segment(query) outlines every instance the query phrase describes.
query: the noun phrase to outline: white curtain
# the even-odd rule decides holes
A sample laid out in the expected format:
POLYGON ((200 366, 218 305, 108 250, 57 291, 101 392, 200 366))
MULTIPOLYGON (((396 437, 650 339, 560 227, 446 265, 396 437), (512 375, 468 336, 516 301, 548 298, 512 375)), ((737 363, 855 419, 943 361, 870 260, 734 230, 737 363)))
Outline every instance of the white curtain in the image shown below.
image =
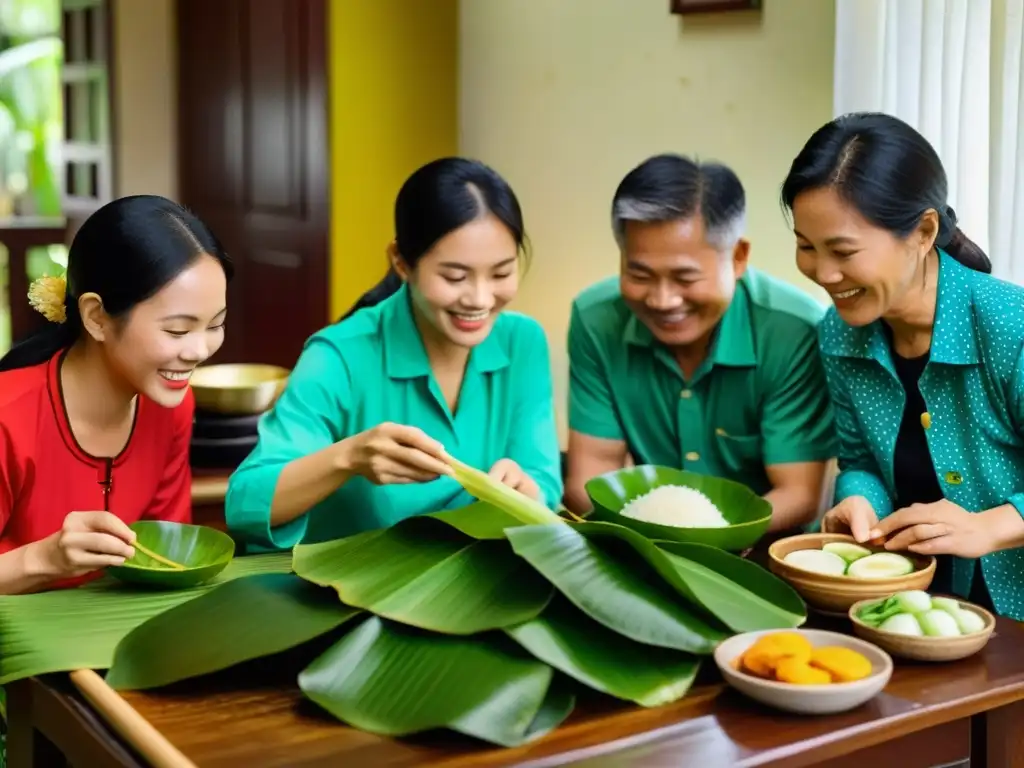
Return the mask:
POLYGON ((993 257, 996 274, 1024 283, 1024 109, 1021 42, 1024 31, 1024 0, 836 0, 836 33, 834 114, 865 110, 886 112, 905 120, 927 137, 941 156, 950 181, 950 203, 957 212, 961 228, 993 257))
POLYGON ((994 263, 994 274, 1024 285, 1024 0, 996 0, 993 27, 993 76, 994 80, 992 113, 993 127, 993 142, 991 166, 990 252, 994 263))

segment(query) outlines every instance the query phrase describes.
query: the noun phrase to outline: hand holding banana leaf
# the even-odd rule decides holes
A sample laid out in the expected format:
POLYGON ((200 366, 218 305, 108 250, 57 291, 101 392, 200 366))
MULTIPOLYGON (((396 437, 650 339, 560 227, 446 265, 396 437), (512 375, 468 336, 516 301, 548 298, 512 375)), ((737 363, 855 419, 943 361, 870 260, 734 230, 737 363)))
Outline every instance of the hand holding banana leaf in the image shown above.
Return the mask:
POLYGON ((343 465, 377 485, 429 482, 441 476, 451 474, 451 470, 445 461, 447 456, 441 444, 416 427, 390 423, 383 423, 374 428, 348 438, 339 444, 344 450, 343 465))

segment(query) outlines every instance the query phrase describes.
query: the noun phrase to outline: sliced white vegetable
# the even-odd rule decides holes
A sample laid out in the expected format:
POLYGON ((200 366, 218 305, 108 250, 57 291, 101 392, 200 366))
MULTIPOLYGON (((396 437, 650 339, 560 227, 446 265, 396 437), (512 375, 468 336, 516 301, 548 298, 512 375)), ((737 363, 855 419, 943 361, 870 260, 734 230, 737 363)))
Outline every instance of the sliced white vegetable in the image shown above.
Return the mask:
POLYGON ((948 612, 936 609, 923 613, 917 617, 924 634, 931 637, 952 637, 959 636, 961 632, 955 618, 948 612))
POLYGON ((911 573, 915 569, 912 561, 902 555, 886 552, 872 554, 862 558, 850 564, 847 574, 852 577, 878 579, 898 577, 911 573))
POLYGON ((912 613, 920 613, 931 610, 935 607, 932 598, 927 592, 918 590, 910 590, 897 593, 893 596, 901 612, 912 613))
POLYGON ((985 627, 985 622, 983 618, 975 612, 965 609, 961 609, 951 614, 956 622, 960 631, 964 635, 982 631, 985 627))
POLYGON ((806 549, 792 551, 784 557, 783 561, 792 566, 799 569, 819 574, 841 576, 845 574, 847 569, 847 562, 837 555, 819 549, 806 549))
POLYGON ((832 542, 824 544, 821 550, 836 554, 848 563, 850 563, 872 554, 871 550, 856 544, 845 542, 832 542))
POLYGON ((921 636, 924 634, 921 626, 916 617, 911 614, 897 614, 889 618, 877 628, 881 631, 895 634, 911 636, 921 636))
POLYGON ((945 611, 951 614, 955 614, 961 610, 960 602, 952 598, 942 597, 936 597, 932 599, 932 607, 936 609, 945 611))

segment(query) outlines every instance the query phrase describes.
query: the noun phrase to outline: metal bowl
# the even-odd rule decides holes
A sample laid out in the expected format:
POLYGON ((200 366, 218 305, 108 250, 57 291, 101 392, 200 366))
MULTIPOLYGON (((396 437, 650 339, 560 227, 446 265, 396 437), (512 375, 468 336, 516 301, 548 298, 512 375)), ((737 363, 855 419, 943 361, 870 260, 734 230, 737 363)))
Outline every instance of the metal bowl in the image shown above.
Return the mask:
POLYGON ((191 376, 191 386, 198 409, 221 414, 256 414, 265 412, 272 406, 285 387, 290 371, 278 366, 258 364, 222 364, 198 367, 191 376))

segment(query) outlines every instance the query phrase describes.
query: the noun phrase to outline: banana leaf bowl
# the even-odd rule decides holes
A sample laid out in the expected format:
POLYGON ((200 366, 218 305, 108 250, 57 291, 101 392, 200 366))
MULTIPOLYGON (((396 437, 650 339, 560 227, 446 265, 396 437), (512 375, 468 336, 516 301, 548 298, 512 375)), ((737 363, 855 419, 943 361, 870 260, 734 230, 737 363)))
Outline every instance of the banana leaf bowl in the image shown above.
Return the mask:
POLYGON ((234 557, 235 543, 228 534, 210 527, 162 521, 139 521, 130 526, 137 535, 137 541, 144 548, 183 567, 174 568, 150 557, 140 548, 136 548, 134 556, 122 565, 108 568, 107 573, 124 582, 162 589, 184 589, 208 582, 222 572, 234 557))
POLYGON ((616 523, 632 529, 653 540, 699 543, 738 553, 753 546, 767 532, 772 512, 770 504, 742 483, 658 465, 641 465, 599 475, 588 482, 585 487, 594 509, 586 519, 616 523), (729 523, 727 527, 707 528, 670 526, 637 520, 621 515, 622 511, 630 501, 658 487, 667 485, 685 486, 699 491, 710 499, 729 523))

